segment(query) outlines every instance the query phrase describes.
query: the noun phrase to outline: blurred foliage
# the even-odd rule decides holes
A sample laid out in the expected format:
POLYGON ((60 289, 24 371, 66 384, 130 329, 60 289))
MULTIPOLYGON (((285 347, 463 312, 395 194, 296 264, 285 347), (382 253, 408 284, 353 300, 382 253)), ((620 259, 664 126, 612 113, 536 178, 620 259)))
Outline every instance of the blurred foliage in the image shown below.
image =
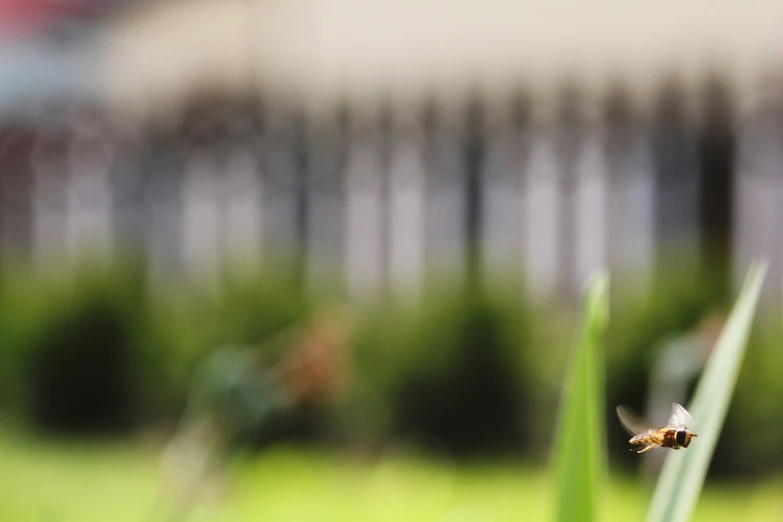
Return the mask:
POLYGON ((98 267, 85 267, 67 279, 54 276, 42 280, 21 272, 3 277, 0 311, 0 334, 2 366, 7 373, 3 388, 4 407, 22 410, 27 420, 37 425, 59 431, 114 431, 130 428, 136 416, 136 398, 143 395, 142 386, 132 378, 147 365, 153 344, 148 334, 143 273, 138 267, 129 265, 122 270, 108 270, 98 267))
POLYGON ((0 287, 0 393, 0 406, 42 427, 82 431, 113 429, 126 430, 156 417, 179 414, 186 402, 194 372, 200 361, 215 348, 231 344, 254 345, 303 318, 306 304, 282 279, 255 278, 240 285, 229 282, 217 296, 186 288, 178 288, 165 292, 149 291, 145 271, 137 264, 129 264, 109 268, 87 267, 68 277, 39 278, 20 270, 16 272, 5 271, 0 287))
POLYGON ((31 336, 29 350, 23 356, 27 379, 30 384, 29 396, 32 419, 39 425, 50 428, 67 430, 76 429, 98 430, 127 428, 132 424, 134 413, 134 398, 137 394, 132 377, 140 362, 136 358, 142 355, 146 344, 135 336, 145 330, 135 322, 143 319, 138 311, 139 297, 133 287, 99 289, 93 281, 88 281, 83 290, 73 294, 67 291, 61 298, 63 305, 54 304, 47 322, 31 336))
POLYGON ((780 405, 783 400, 783 381, 780 377, 780 369, 783 365, 783 332, 777 321, 759 322, 755 326, 748 344, 747 352, 734 395, 721 436, 718 442, 710 471, 715 477, 738 476, 749 476, 778 472, 783 466, 783 447, 779 443, 783 438, 783 418, 781 414, 780 405))
POLYGON ((530 430, 525 417, 529 391, 524 357, 530 353, 530 313, 518 296, 463 293, 453 290, 427 296, 421 308, 377 311, 356 335, 355 358, 358 381, 351 410, 373 424, 365 428, 370 432, 408 437, 425 446, 432 446, 455 455, 465 455, 483 451, 521 449, 530 430))
MULTIPOLYGON (((216 293, 177 284, 150 288, 142 265, 130 262, 108 268, 87 267, 72 277, 34 275, 18 267, 4 266, 0 287, 0 413, 50 426, 130 429, 175 419, 183 412, 197 367, 219 346, 261 347, 273 360, 288 349, 287 334, 332 296, 310 294, 293 284, 289 272, 272 270, 229 278, 216 293), (40 397, 57 398, 57 412, 40 397)), ((540 462, 551 441, 569 346, 575 327, 573 309, 551 304, 532 305, 515 284, 487 286, 482 294, 470 293, 461 285, 442 285, 428 290, 417 304, 386 303, 362 309, 349 347, 353 364, 348 392, 332 409, 301 413, 314 430, 355 447, 378 447, 402 439, 462 456, 484 452, 522 453, 540 462)), ((607 333, 607 416, 619 402, 642 409, 647 389, 647 374, 662 341, 694 326, 707 311, 726 305, 728 292, 720 275, 701 270, 699 277, 674 271, 660 273, 648 294, 622 292, 633 285, 619 280, 612 290, 613 318, 607 333)), ((778 442, 783 434, 783 422, 774 408, 783 400, 783 382, 776 376, 783 333, 779 324, 754 331, 713 467, 716 473, 765 471, 783 465, 783 453, 778 442), (727 440, 730 435, 753 443, 735 444, 727 440)), ((610 444, 625 448, 627 438, 614 418, 606 418, 610 444)), ((630 451, 612 452, 610 456, 632 462, 630 451)))
POLYGON ((228 278, 217 294, 206 293, 185 287, 151 294, 149 300, 151 330, 160 347, 159 367, 151 369, 159 372, 162 382, 153 405, 157 412, 171 413, 183 407, 191 388, 194 373, 207 356, 217 348, 233 346, 268 350, 270 360, 277 358, 286 347, 281 346, 283 339, 277 341, 274 336, 283 335, 306 317, 312 304, 301 292, 295 291, 287 274, 283 272, 270 272, 263 274, 255 274, 240 278, 228 278))

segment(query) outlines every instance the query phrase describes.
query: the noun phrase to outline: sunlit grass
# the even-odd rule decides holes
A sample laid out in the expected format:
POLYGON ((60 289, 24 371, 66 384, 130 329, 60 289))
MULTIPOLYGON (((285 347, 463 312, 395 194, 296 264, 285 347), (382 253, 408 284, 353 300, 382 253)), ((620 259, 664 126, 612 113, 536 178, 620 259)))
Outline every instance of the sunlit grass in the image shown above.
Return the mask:
MULTIPOLYGON (((286 522, 323 520, 367 522, 418 521, 503 521, 548 520, 552 498, 548 471, 510 462, 499 462, 458 466, 448 461, 419 458, 409 455, 391 456, 373 463, 319 451, 274 447, 255 456, 235 459, 230 470, 232 483, 222 503, 211 505, 207 498, 190 520, 203 522, 260 520, 286 522)), ((158 487, 159 452, 155 447, 122 444, 47 442, 15 435, 0 436, 0 521, 134 522, 164 520, 151 514, 158 487)), ((696 511, 693 521, 748 521, 757 522, 777 520, 783 509, 783 498, 779 494, 781 481, 770 481, 747 488, 708 485, 696 511)), ((605 491, 606 521, 640 520, 649 501, 649 492, 636 478, 613 474, 605 491)))

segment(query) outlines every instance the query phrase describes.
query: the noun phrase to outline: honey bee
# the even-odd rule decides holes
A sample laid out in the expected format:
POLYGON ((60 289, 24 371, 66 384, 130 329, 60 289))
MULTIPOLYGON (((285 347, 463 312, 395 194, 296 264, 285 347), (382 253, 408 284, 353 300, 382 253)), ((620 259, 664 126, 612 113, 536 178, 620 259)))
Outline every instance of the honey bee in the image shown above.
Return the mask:
POLYGON ((671 413, 666 426, 659 428, 654 428, 642 417, 627 407, 621 405, 617 407, 617 414, 624 428, 633 436, 629 441, 634 447, 630 450, 641 454, 657 446, 678 450, 689 446, 692 438, 698 436, 689 430, 691 415, 679 404, 673 402, 671 413), (640 449, 636 448, 641 445, 645 446, 640 449))

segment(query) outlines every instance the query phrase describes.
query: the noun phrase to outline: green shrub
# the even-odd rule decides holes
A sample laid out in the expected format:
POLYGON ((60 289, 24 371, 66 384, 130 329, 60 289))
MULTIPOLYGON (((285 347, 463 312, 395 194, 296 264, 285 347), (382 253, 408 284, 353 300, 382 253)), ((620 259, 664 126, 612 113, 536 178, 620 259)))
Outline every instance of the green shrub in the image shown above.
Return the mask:
POLYGON ((469 455, 479 451, 521 449, 530 430, 524 425, 528 403, 529 380, 524 373, 524 354, 529 351, 530 320, 522 303, 496 295, 447 293, 433 299, 429 299, 419 308, 395 311, 376 318, 357 337, 356 359, 359 376, 355 394, 360 396, 363 407, 354 403, 353 407, 368 414, 375 426, 366 429, 416 441, 456 455, 469 455))
POLYGON ((255 347, 301 320, 307 313, 309 302, 283 279, 257 276, 230 281, 217 296, 197 291, 187 286, 162 291, 146 287, 146 272, 141 265, 123 264, 104 269, 86 266, 72 274, 46 278, 17 270, 6 270, 0 291, 0 407, 41 427, 54 429, 85 430, 127 429, 141 422, 180 415, 191 390, 192 375, 205 356, 217 347, 231 344, 255 347))
MULTIPOLYGON (((183 411, 198 367, 215 348, 231 345, 260 347, 273 359, 288 349, 284 334, 318 308, 322 297, 304 293, 282 272, 271 270, 231 279, 215 294, 198 291, 187 285, 164 290, 147 287, 143 265, 129 263, 105 269, 86 267, 71 277, 39 277, 17 267, 6 266, 0 280, 0 412, 39 422, 41 426, 119 428, 178 417, 183 411)), ((566 358, 574 324, 572 311, 563 306, 533 305, 499 285, 488 287, 483 294, 468 293, 451 282, 430 290, 418 306, 383 303, 361 312, 351 347, 355 364, 349 394, 338 408, 327 411, 326 426, 319 417, 313 428, 343 435, 343 441, 359 447, 403 437, 463 455, 485 450, 520 451, 540 461, 553 430, 566 358)), ((623 403, 642 409, 647 394, 647 375, 662 340, 692 328, 707 311, 726 303, 726 288, 720 278, 706 272, 699 279, 663 274, 648 297, 614 296, 611 328, 607 330, 607 415, 613 415, 612 405, 623 403)), ((783 334, 778 325, 754 331, 726 424, 726 434, 749 443, 731 444, 725 436, 718 444, 712 470, 717 474, 763 472, 783 465, 783 453, 778 442, 783 435, 775 408, 783 399, 783 388, 775 370, 781 365, 783 334)), ((610 444, 623 447, 628 437, 611 417, 607 426, 610 444)), ((611 453, 629 464, 638 462, 629 451, 611 453)))
POLYGON ((778 473, 783 465, 783 450, 780 443, 783 438, 783 425, 780 421, 780 406, 783 402, 783 381, 780 377, 780 369, 783 365, 783 333, 778 322, 771 323, 759 321, 752 334, 748 344, 747 352, 721 438, 718 443, 710 472, 715 477, 748 477, 778 473))
POLYGON ((142 361, 147 341, 144 337, 144 288, 140 270, 126 269, 121 273, 92 268, 79 273, 72 280, 52 279, 46 281, 22 275, 12 284, 3 284, 3 305, 0 311, 2 357, 16 375, 8 389, 11 399, 3 406, 15 410, 38 426, 56 430, 97 431, 122 429, 131 426, 135 417, 137 389, 133 379, 134 371, 142 361))

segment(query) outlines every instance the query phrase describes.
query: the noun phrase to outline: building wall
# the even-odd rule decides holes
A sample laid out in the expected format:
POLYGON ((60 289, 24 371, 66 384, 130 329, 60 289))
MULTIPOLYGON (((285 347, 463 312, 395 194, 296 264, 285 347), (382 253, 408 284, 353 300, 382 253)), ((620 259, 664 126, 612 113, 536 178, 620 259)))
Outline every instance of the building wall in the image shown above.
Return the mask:
POLYGON ((588 3, 566 0, 548 2, 413 0, 382 1, 307 0, 206 0, 152 3, 129 15, 119 16, 107 29, 104 45, 110 89, 115 97, 134 107, 160 103, 167 106, 177 99, 177 92, 201 84, 220 82, 228 88, 261 88, 298 101, 305 98, 316 107, 334 102, 334 98, 350 98, 353 103, 372 102, 384 94, 399 100, 419 100, 435 91, 442 98, 460 98, 476 84, 489 91, 506 92, 523 80, 543 99, 566 77, 574 76, 590 91, 599 96, 618 75, 629 83, 638 102, 646 106, 653 102, 658 83, 669 74, 679 75, 695 96, 705 73, 716 67, 726 69, 733 84, 743 92, 755 93, 761 72, 780 64, 779 50, 783 40, 777 21, 783 18, 783 0, 763 0, 751 9, 737 3, 707 4, 698 0, 654 2, 615 0, 588 3))

